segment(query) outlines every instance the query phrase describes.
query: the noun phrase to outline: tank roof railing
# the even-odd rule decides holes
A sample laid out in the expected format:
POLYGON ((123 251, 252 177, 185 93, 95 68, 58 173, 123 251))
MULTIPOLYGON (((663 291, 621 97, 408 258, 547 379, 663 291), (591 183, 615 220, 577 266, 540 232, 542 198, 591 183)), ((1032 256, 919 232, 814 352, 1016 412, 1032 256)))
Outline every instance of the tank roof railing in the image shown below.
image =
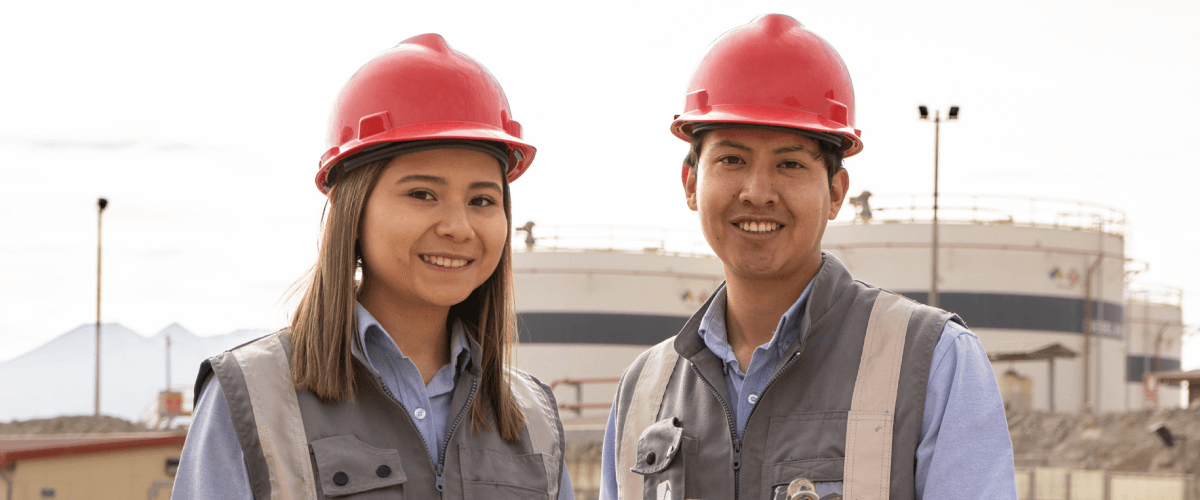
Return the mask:
MULTIPOLYGON (((938 203, 938 223, 1023 226, 1088 231, 1101 231, 1111 235, 1124 237, 1126 215, 1116 208, 1090 203, 1062 199, 991 195, 940 195, 938 203)), ((888 223, 924 223, 932 221, 932 197, 928 194, 868 194, 866 204, 861 201, 861 196, 847 200, 847 208, 853 215, 853 220, 838 220, 830 224, 841 225, 888 223)))
POLYGON ((516 228, 512 238, 514 251, 603 251, 629 253, 649 253, 667 255, 713 257, 713 253, 700 232, 695 230, 625 225, 583 225, 539 226, 535 224, 528 229, 516 228), (531 232, 533 245, 529 245, 531 232))
POLYGON ((1183 303, 1183 290, 1178 287, 1166 285, 1137 284, 1126 286, 1126 302, 1131 303, 1157 305, 1160 305, 1181 308, 1183 303))

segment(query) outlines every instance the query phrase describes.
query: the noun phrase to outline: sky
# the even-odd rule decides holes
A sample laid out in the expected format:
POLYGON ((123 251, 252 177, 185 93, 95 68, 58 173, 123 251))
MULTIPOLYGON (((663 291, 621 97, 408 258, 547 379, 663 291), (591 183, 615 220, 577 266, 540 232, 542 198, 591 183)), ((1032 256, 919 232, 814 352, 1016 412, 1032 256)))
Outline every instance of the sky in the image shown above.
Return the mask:
POLYGON ((9 2, 0 7, 0 157, 5 193, 0 198, 0 361, 11 359, 78 325, 95 321, 97 197, 111 201, 103 216, 103 318, 150 336, 175 321, 198 334, 221 334, 240 328, 278 328, 288 318, 288 292, 315 261, 324 198, 313 185, 331 103, 345 80, 374 55, 413 35, 434 31, 488 68, 500 81, 537 157, 530 170, 513 185, 514 225, 660 227, 699 233, 696 217, 685 206, 677 173, 687 145, 669 134, 669 124, 682 107, 688 76, 715 37, 766 12, 788 13, 830 42, 844 58, 855 84, 858 127, 866 149, 847 161, 851 193, 928 194, 932 190, 933 126, 918 119, 917 106, 961 106, 960 119, 941 127, 940 188, 943 194, 1061 199, 1113 207, 1125 213, 1126 256, 1137 261, 1136 285, 1166 285, 1184 290, 1184 322, 1194 325, 1200 316, 1199 205, 1191 201, 1200 182, 1200 125, 1200 3, 1187 1, 984 0, 971 2, 504 2, 341 2, 322 6, 301 2, 9 2))

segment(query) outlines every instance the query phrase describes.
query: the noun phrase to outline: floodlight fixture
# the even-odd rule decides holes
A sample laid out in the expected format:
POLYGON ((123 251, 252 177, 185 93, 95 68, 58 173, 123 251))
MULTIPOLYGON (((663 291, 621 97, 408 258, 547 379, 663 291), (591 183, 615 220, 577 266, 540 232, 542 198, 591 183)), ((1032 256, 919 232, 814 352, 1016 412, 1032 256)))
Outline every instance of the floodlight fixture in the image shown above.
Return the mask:
POLYGON ((929 116, 928 110, 927 106, 923 105, 919 105, 918 107, 920 115, 920 119, 925 120, 927 120, 929 116))
POLYGON ((948 117, 948 119, 953 120, 958 118, 959 108, 960 110, 959 106, 951 106, 949 110, 948 117))

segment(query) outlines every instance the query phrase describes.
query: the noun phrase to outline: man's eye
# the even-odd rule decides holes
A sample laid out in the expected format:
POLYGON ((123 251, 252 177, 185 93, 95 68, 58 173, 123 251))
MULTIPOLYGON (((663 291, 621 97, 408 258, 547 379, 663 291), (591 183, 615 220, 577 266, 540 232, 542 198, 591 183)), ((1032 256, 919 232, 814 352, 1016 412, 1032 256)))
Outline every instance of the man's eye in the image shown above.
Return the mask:
POLYGON ((803 163, 795 161, 785 161, 780 164, 780 167, 787 169, 798 169, 805 168, 805 165, 803 163))
POLYGON ((739 157, 735 156, 728 156, 724 157, 718 158, 718 162, 733 164, 742 164, 746 163, 739 157))
POLYGON ((472 199, 471 202, 472 205, 482 207, 487 207, 496 205, 496 202, 491 197, 485 196, 479 196, 472 199))
POLYGON ((409 192, 408 196, 421 200, 428 201, 435 201, 436 198, 432 192, 424 189, 420 189, 409 192))

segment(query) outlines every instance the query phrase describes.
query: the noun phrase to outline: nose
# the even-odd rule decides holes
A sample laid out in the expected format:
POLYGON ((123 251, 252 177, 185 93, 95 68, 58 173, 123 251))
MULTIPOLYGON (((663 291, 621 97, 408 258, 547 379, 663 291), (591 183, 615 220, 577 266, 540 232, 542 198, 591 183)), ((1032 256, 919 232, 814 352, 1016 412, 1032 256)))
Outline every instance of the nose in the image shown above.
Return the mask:
POLYGON ((449 206, 446 211, 443 217, 435 227, 436 234, 440 237, 445 238, 458 243, 469 241, 475 237, 474 227, 472 226, 468 207, 464 205, 449 206))
POLYGON ((744 204, 754 206, 769 206, 779 201, 779 196, 772 179, 772 169, 768 167, 756 166, 747 172, 742 189, 739 195, 739 200, 744 204))

